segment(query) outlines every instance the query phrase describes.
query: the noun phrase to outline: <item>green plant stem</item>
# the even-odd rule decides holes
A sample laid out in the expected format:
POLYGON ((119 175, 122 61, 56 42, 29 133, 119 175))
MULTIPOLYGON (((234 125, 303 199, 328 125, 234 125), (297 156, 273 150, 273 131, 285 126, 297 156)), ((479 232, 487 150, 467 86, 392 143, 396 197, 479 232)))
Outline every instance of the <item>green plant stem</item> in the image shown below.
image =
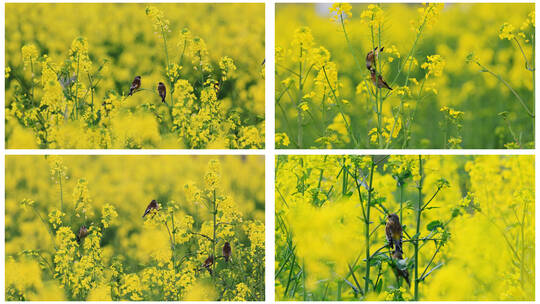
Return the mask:
POLYGON ((55 273, 54 269, 47 259, 40 254, 42 253, 37 252, 36 253, 47 265, 51 273, 51 275, 55 276, 54 275, 55 273))
POLYGON ((422 189, 423 187, 423 179, 424 177, 423 174, 422 157, 423 156, 419 155, 419 172, 420 178, 418 186, 418 202, 416 208, 416 233, 414 237, 414 270, 414 300, 418 301, 419 297, 418 296, 418 285, 419 281, 418 274, 419 250, 419 244, 420 228, 421 214, 423 203, 422 189))
POLYGON ((365 208, 364 210, 363 202, 363 198, 361 192, 361 185, 358 183, 358 179, 357 175, 358 167, 356 166, 355 170, 355 174, 354 179, 356 186, 358 194, 360 204, 364 221, 365 221, 366 217, 365 208))
POLYGON ((422 97, 421 95, 423 90, 426 78, 424 78, 420 87, 418 95, 418 99, 414 109, 412 113, 408 119, 404 129, 404 138, 403 142, 402 149, 406 149, 410 135, 411 131, 410 133, 411 124, 415 117, 417 111, 423 98, 422 97))
POLYGON ((327 129, 327 125, 326 110, 326 100, 327 96, 326 93, 326 89, 324 89, 323 97, 321 101, 322 107, 322 121, 324 129, 325 130, 327 129))
POLYGON ((306 282, 305 262, 303 260, 302 266, 303 270, 302 272, 303 294, 303 301, 306 301, 307 297, 306 282))
POLYGON ((36 107, 35 106, 34 88, 34 67, 32 58, 30 58, 31 74, 32 78, 31 79, 31 88, 32 102, 32 106, 36 107))
POLYGON ((502 83, 510 90, 520 103, 524 109, 531 118, 535 118, 535 114, 529 110, 528 106, 527 106, 523 100, 516 91, 512 88, 508 82, 504 80, 501 76, 493 72, 476 60, 475 62, 478 66, 482 68, 481 72, 486 72, 490 74, 496 78, 502 83))
POLYGON ((358 60, 354 53, 354 51, 350 42, 346 29, 343 17, 343 14, 340 14, 340 21, 343 32, 348 46, 348 48, 354 60, 354 61, 358 68, 360 72, 361 72, 365 71, 361 68, 361 65, 358 60))
POLYGON ((289 271, 289 274, 287 284, 284 293, 284 297, 288 296, 287 295, 288 289, 289 291, 291 281, 292 279, 292 275, 295 264, 296 258, 296 256, 293 251, 293 258, 291 263, 291 267, 289 271))
POLYGON ((449 128, 449 120, 446 116, 445 118, 445 122, 444 135, 444 139, 443 146, 445 150, 447 147, 448 138, 449 128))
MULTIPOLYGON (((409 79, 413 61, 412 62, 412 57, 413 57, 418 43, 425 27, 426 22, 428 17, 425 17, 422 22, 418 30, 415 40, 411 49, 407 55, 404 64, 399 66, 399 69, 397 74, 392 82, 392 86, 396 82, 401 73, 404 66, 409 62, 406 78, 405 79, 404 86, 407 86, 409 79), (411 60, 409 61, 409 57, 411 60)), ((404 136, 403 140, 402 149, 405 149, 408 143, 408 139, 410 132, 410 126, 411 122, 408 122, 406 126, 406 130, 404 130, 404 136)), ((400 112, 403 112, 404 96, 400 97, 400 112)), ((416 102, 419 103, 420 99, 416 102)), ((415 118, 410 118, 413 119, 415 118)), ((420 94, 419 97, 420 98, 420 94)))
MULTIPOLYGON (((93 81, 91 77, 90 73, 87 73, 87 76, 89 81, 90 87, 91 100, 91 104, 92 110, 94 107, 94 86, 93 81)), ((88 93, 88 89, 84 97, 82 98, 86 98, 86 97, 88 93)))
MULTIPOLYGON (((78 114, 79 106, 79 99, 78 95, 79 81, 80 61, 80 56, 81 55, 77 54, 77 86, 75 92, 75 119, 78 119, 79 112, 78 114)), ((68 76, 68 82, 69 80, 69 74, 68 76)))
POLYGON ((346 162, 345 157, 343 159, 344 166, 342 168, 343 172, 342 177, 342 195, 345 195, 347 192, 347 181, 348 171, 346 165, 345 166, 346 162))
POLYGON ((39 217, 41 221, 45 226, 46 227, 49 234, 50 235, 53 246, 55 248, 55 252, 57 249, 55 240, 54 235, 49 225, 41 215, 35 208, 36 207, 31 207, 34 213, 39 217))
MULTIPOLYGON (((389 139, 393 138, 392 137, 393 132, 394 133, 396 125, 398 121, 399 117, 399 113, 398 113, 393 116, 394 120, 393 124, 392 125, 391 131, 389 133, 389 139)), ((386 146, 385 144, 384 149, 388 149, 391 142, 391 140, 389 140, 386 142, 386 146)))
MULTIPOLYGON (((363 74, 364 72, 359 61, 358 60, 357 56, 355 56, 354 51, 347 32, 342 14, 340 14, 340 20, 343 32, 350 52, 359 71, 363 74)), ((369 87, 368 82, 367 80, 362 80, 366 83, 366 87, 369 87)), ((368 91, 371 93, 372 93, 370 90, 368 91)))
POLYGON ((505 120, 505 121, 509 130, 509 131, 515 142, 516 143, 518 144, 521 149, 521 144, 518 137, 516 135, 511 126, 510 122, 506 119, 505 120))
POLYGON ((429 262, 420 276, 419 280, 422 280, 426 278, 424 276, 429 268, 429 266, 433 263, 434 259, 440 250, 441 246, 442 245, 438 245, 436 248, 436 250, 432 256, 429 262))
MULTIPOLYGON (((289 134, 292 134, 292 130, 289 124, 288 118, 287 118, 285 110, 281 104, 279 100, 276 100, 276 103, 280 109, 284 118, 286 127, 289 132, 289 134)), ((297 144, 293 137, 290 138, 297 147, 299 147, 298 142, 297 144)))
POLYGON ((522 244, 521 245, 521 259, 522 263, 520 263, 520 280, 522 287, 524 286, 525 282, 525 233, 525 223, 527 211, 527 201, 523 199, 523 210, 521 224, 520 222, 521 240, 522 244))
POLYGON ((166 67, 167 75, 166 75, 169 81, 170 85, 169 93, 170 99, 170 107, 172 108, 174 104, 173 103, 173 83, 170 78, 170 68, 168 52, 167 43, 165 32, 165 31, 162 24, 161 27, 161 31, 164 45, 164 49, 166 58, 166 67))
POLYGON ((217 226, 216 224, 217 208, 216 195, 216 191, 214 188, 213 193, 213 232, 212 249, 213 255, 212 255, 214 260, 212 265, 213 271, 213 276, 214 278, 216 274, 215 271, 215 266, 217 262, 215 247, 216 247, 216 230, 217 226))
POLYGON ((402 213, 403 209, 403 196, 404 186, 404 182, 400 181, 400 214, 399 218, 402 224, 403 224, 403 217, 402 213))
POLYGON ((365 277, 364 294, 368 293, 369 286, 370 266, 370 233, 369 229, 370 223, 370 207, 373 189, 372 187, 373 181, 373 176, 375 165, 374 159, 372 160, 370 174, 370 179, 369 184, 367 204, 365 210, 366 210, 365 227, 365 234, 366 242, 365 240, 366 252, 366 264, 365 277))
POLYGON ((530 71, 534 73, 535 69, 535 68, 530 66, 528 59, 523 50, 521 45, 516 37, 514 37, 515 42, 516 42, 523 57, 525 61, 525 68, 530 71))
POLYGON ((172 230, 172 234, 173 250, 172 254, 173 260, 173 267, 176 273, 176 266, 174 261, 175 259, 175 251, 176 247, 175 234, 175 229, 174 216, 174 212, 171 213, 172 230))
POLYGON ((328 85, 332 93, 336 104, 348 131, 350 136, 353 140, 355 144, 355 146, 358 146, 358 142, 349 124, 343 111, 341 107, 340 101, 339 101, 335 92, 330 82, 328 77, 324 65, 322 68, 328 85))
MULTIPOLYGON (((380 114, 381 119, 382 117, 383 103, 384 100, 381 95, 382 93, 382 89, 378 88, 377 92, 377 96, 379 107, 380 107, 378 111, 380 114)), ((381 25, 379 22, 378 27, 378 48, 380 51, 381 47, 381 25)), ((377 60, 376 63, 378 65, 377 69, 379 72, 381 76, 382 74, 382 69, 381 60, 377 60)), ((383 148, 384 144, 385 143, 381 140, 379 142, 379 148, 383 148)), ((380 139, 385 139, 382 135, 382 129, 380 129, 381 134, 381 138, 380 139)), ((391 140, 391 135, 393 134, 389 134, 389 143, 391 140)), ((380 128, 382 128, 382 121, 380 121, 380 128)), ((380 3, 378 5, 380 8, 380 3)), ((374 56, 374 58, 376 57, 378 56, 374 56)))
POLYGON ((167 230, 169 237, 171 249, 171 259, 173 266, 174 271, 175 269, 175 254, 174 256, 175 248, 173 238, 170 230, 168 226, 167 222, 166 220, 164 224, 167 230))
POLYGON ((299 90, 298 97, 297 106, 296 104, 297 110, 297 122, 298 126, 297 143, 300 149, 303 147, 303 123, 302 108, 301 110, 300 105, 303 95, 302 70, 302 61, 303 49, 301 44, 300 46, 299 72, 298 75, 299 79, 298 90, 299 90))
POLYGON ((179 62, 179 65, 182 66, 183 64, 184 56, 187 45, 187 40, 184 40, 184 43, 182 51, 179 62))
POLYGON ((61 208, 61 212, 64 212, 63 201, 63 193, 62 180, 62 176, 63 175, 59 174, 59 180, 60 196, 61 208))

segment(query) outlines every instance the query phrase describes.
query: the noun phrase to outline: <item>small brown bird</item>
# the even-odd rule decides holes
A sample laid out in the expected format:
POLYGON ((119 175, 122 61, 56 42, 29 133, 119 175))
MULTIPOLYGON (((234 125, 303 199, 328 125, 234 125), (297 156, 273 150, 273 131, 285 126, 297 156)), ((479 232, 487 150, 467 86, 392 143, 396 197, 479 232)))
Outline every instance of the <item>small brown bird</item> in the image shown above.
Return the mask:
MULTIPOLYGON (((410 282, 408 269, 407 268, 401 269, 400 270, 399 265, 396 265, 394 270, 397 278, 402 277, 404 278, 410 288, 410 282)), ((401 260, 403 260, 403 256, 402 255, 399 251, 395 250, 392 256, 396 261, 396 263, 401 260)))
POLYGON ((212 266, 214 262, 214 259, 213 255, 210 255, 204 262, 202 266, 203 267, 207 269, 212 276, 212 271, 211 266, 212 266))
POLYGON ((378 50, 377 51, 378 47, 375 47, 374 49, 369 52, 368 53, 366 57, 366 66, 368 70, 372 71, 376 70, 376 59, 378 58, 378 54, 383 51, 384 47, 378 50))
POLYGON ((153 210, 156 210, 156 212, 159 208, 159 206, 156 200, 152 200, 147 207, 142 217, 144 218, 145 216, 153 210))
POLYGON ((88 237, 89 232, 87 228, 86 228, 85 225, 81 226, 78 232, 77 237, 77 242, 80 244, 87 235, 88 237))
POLYGON ((229 242, 225 242, 225 243, 222 250, 223 256, 226 262, 228 262, 230 258, 232 251, 231 247, 229 242))
POLYGON ((166 91, 166 87, 164 83, 160 82, 159 81, 158 88, 159 96, 162 98, 162 102, 165 103, 166 91))
POLYGON ((386 237, 388 242, 391 249, 393 249, 395 244, 396 249, 394 252, 400 256, 403 254, 402 245, 402 227, 399 221, 399 218, 397 214, 389 214, 387 219, 386 226, 386 237))
POLYGON ((371 70, 370 72, 372 83, 379 88, 386 88, 390 90, 392 90, 392 89, 383 79, 381 75, 376 76, 376 74, 375 70, 371 70))
POLYGON ((131 85, 129 94, 127 95, 130 96, 137 90, 141 87, 141 76, 136 76, 131 85))

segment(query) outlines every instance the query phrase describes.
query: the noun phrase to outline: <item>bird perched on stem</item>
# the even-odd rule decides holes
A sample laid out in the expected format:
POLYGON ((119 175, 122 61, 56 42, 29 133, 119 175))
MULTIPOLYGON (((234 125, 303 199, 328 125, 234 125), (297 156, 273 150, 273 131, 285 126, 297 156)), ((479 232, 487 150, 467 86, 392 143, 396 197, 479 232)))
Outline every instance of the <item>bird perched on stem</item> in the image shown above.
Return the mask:
POLYGON ((366 65, 367 69, 371 71, 375 71, 376 69, 376 59, 378 58, 378 54, 383 51, 384 47, 383 47, 378 50, 378 47, 375 47, 374 49, 369 52, 368 53, 366 57, 366 65))
POLYGON ((158 87, 158 91, 159 95, 162 99, 162 102, 165 103, 166 91, 166 87, 164 83, 160 82, 159 81, 158 87))
POLYGON ((395 250, 399 255, 403 255, 402 242, 402 227, 400 223, 399 218, 397 214, 389 214, 387 218, 386 227, 385 232, 386 230, 386 237, 388 242, 391 249, 393 249, 395 244, 396 249, 395 250))
POLYGON ((392 89, 384 80, 381 75, 376 75, 376 71, 375 70, 371 70, 370 73, 372 82, 376 87, 381 88, 386 88, 390 90, 392 90, 392 89))
POLYGON ((211 266, 212 266, 214 262, 214 258, 213 255, 210 255, 204 262, 202 266, 203 267, 207 269, 210 274, 211 275, 212 275, 212 271, 211 266))
POLYGON ((231 256, 232 250, 229 242, 225 242, 225 243, 222 250, 223 256, 226 262, 228 262, 231 256))
POLYGON ((145 216, 153 210, 158 210, 159 206, 156 200, 152 200, 147 207, 142 217, 144 218, 145 216))
POLYGON ((82 225, 79 230, 76 239, 77 237, 77 242, 80 244, 85 237, 88 236, 89 232, 85 225, 82 225))
POLYGON ((130 93, 129 91, 128 96, 130 96, 141 87, 141 76, 136 76, 133 81, 130 88, 130 93))

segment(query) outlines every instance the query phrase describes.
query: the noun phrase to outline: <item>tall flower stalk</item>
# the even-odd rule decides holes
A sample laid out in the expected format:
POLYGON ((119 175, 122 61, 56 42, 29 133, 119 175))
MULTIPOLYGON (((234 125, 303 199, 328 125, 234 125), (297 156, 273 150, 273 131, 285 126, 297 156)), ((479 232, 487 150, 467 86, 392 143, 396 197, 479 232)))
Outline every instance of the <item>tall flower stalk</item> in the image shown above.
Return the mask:
POLYGON ((166 73, 169 83, 169 88, 168 93, 170 101, 169 109, 173 107, 173 97, 174 85, 173 81, 171 77, 170 69, 171 65, 170 65, 168 49, 167 42, 167 34, 169 31, 169 20, 165 19, 163 15, 163 12, 152 6, 146 7, 146 14, 152 18, 154 25, 154 29, 159 30, 163 41, 164 52, 165 54, 166 73))

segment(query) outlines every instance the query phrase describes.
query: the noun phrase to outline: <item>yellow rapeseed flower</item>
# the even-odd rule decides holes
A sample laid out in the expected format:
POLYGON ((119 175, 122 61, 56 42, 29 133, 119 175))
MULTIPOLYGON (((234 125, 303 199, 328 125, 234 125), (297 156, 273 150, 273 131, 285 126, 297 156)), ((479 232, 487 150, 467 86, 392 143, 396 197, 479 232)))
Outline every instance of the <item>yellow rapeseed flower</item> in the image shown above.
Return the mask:
POLYGON ((511 40, 515 38, 514 27, 512 24, 505 22, 501 27, 499 31, 499 37, 500 39, 504 39, 511 40))
POLYGON ((329 8, 331 15, 332 13, 331 21, 336 22, 341 22, 342 19, 346 23, 348 18, 352 17, 352 13, 351 12, 352 6, 348 3, 335 3, 329 8))

